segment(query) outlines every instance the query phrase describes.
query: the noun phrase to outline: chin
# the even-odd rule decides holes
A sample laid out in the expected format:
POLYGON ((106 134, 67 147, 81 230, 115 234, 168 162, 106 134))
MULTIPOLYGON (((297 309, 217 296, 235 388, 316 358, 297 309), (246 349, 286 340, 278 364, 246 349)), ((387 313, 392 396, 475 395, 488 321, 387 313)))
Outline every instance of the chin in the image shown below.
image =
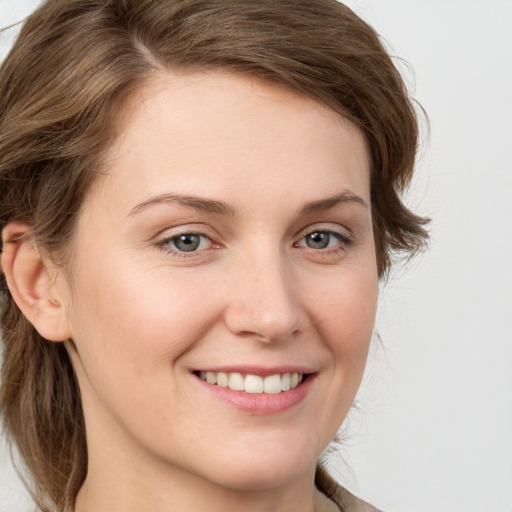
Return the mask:
POLYGON ((314 473, 318 457, 320 456, 323 447, 314 447, 304 438, 293 443, 291 439, 285 440, 281 439, 266 443, 261 440, 247 440, 246 445, 237 449, 219 452, 218 456, 210 458, 214 465, 208 472, 208 478, 223 487, 243 491, 271 489, 286 486, 306 476, 309 478, 314 473), (216 476, 212 479, 212 474, 216 476))

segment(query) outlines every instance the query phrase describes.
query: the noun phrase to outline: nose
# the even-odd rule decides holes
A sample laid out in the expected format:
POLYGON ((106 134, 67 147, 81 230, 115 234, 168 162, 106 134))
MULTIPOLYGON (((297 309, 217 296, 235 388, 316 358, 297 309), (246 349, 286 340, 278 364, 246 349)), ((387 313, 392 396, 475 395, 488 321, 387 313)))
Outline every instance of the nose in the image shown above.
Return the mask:
POLYGON ((229 297, 229 303, 225 313, 225 321, 229 330, 238 336, 255 339, 267 343, 275 342, 289 338, 301 330, 304 320, 304 316, 298 298, 297 282, 293 274, 293 270, 289 262, 283 261, 282 256, 267 254, 246 259, 237 266, 237 270, 231 273, 229 297))

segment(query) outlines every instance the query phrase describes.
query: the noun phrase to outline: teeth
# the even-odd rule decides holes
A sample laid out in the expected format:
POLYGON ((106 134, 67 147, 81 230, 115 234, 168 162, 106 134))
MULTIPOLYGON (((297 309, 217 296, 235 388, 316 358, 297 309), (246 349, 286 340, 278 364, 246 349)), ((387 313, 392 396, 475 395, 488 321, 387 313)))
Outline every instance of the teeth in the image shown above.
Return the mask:
POLYGON ((217 385, 224 388, 228 387, 228 385, 229 379, 227 374, 223 372, 218 372, 217 375, 217 385))
POLYGON ((277 394, 283 391, 288 391, 298 386, 303 381, 303 375, 299 373, 294 373, 276 374, 263 377, 257 375, 249 374, 244 376, 240 373, 235 372, 231 373, 221 372, 206 372, 200 371, 199 376, 203 381, 236 391, 244 391, 248 393, 254 393, 277 394))
POLYGON ((291 389, 291 381, 290 374, 288 373, 286 374, 284 374, 281 379, 281 387, 283 391, 287 391, 291 389))
POLYGON ((282 391, 281 375, 272 375, 266 377, 263 381, 263 389, 264 393, 271 394, 276 394, 282 391))
POLYGON ((233 373, 229 374, 229 383, 228 387, 233 390, 242 391, 246 390, 245 389, 245 380, 241 373, 233 373))
POLYGON ((248 393, 263 393, 263 381, 262 377, 248 374, 245 379, 245 391, 248 393))
POLYGON ((211 384, 216 384, 217 380, 217 376, 216 373, 212 372, 207 372, 206 375, 206 381, 211 384))

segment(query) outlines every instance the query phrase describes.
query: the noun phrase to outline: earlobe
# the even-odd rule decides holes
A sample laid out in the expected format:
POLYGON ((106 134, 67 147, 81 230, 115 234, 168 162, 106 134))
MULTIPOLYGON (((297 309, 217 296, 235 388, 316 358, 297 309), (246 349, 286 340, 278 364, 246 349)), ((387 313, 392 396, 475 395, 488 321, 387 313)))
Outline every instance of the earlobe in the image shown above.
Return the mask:
POLYGON ((14 300, 24 315, 35 328, 41 336, 51 341, 64 341, 70 339, 71 335, 63 302, 62 292, 56 284, 56 267, 50 263, 48 258, 43 258, 37 249, 31 233, 31 227, 23 223, 11 222, 2 231, 3 250, 1 256, 1 267, 6 279, 7 285, 14 300))

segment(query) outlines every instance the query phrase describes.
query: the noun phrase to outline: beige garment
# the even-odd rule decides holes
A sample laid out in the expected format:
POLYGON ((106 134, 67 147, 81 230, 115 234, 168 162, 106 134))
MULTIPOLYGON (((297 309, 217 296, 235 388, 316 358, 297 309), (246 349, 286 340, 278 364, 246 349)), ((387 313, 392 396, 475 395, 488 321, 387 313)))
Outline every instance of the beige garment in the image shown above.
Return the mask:
POLYGON ((317 468, 315 480, 315 485, 320 492, 315 496, 315 512, 379 512, 379 510, 366 502, 358 498, 341 486, 329 475, 325 469, 321 468, 317 468))

